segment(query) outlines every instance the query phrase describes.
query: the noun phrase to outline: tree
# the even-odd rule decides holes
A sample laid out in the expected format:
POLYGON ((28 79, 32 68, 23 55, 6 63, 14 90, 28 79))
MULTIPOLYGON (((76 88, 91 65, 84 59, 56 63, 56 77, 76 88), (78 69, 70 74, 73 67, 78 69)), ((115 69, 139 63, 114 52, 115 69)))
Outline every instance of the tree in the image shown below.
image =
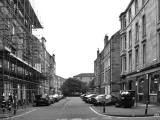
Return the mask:
POLYGON ((94 90, 95 88, 95 84, 93 79, 92 81, 90 81, 88 85, 89 89, 94 90))
POLYGON ((83 93, 87 91, 87 85, 83 82, 74 78, 70 78, 66 80, 61 87, 61 89, 62 93, 66 96, 72 96, 78 94, 83 93))

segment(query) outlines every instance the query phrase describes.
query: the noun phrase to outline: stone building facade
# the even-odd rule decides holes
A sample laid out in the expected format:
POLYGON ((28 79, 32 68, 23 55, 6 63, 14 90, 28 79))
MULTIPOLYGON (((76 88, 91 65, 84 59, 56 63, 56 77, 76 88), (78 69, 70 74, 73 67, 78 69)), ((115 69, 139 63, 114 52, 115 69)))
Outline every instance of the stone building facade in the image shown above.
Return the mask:
POLYGON ((50 57, 46 57, 46 49, 42 49, 41 44, 42 46, 42 42, 32 34, 32 30, 35 29, 41 29, 42 27, 29 1, 29 0, 22 1, 20 0, 4 0, 0 1, 0 104, 3 99, 7 100, 8 99, 10 95, 15 99, 17 99, 18 103, 18 105, 23 105, 24 102, 28 103, 32 103, 34 99, 34 95, 36 94, 40 94, 42 81, 46 81, 48 76, 43 73, 47 73, 48 69, 44 70, 43 71, 44 65, 49 67, 45 67, 49 69, 50 61, 50 57), (43 58, 47 58, 47 60, 45 59, 43 58))
POLYGON ((100 53, 98 48, 97 53, 97 57, 95 61, 94 62, 94 69, 95 79, 94 83, 95 87, 95 92, 100 93, 104 93, 104 89, 102 87, 102 81, 105 79, 102 77, 104 74, 103 61, 102 57, 103 59, 103 51, 100 53))
POLYGON ((33 102, 34 96, 34 94, 37 94, 39 85, 39 80, 44 77, 43 76, 39 70, 34 67, 32 60, 33 56, 32 55, 32 47, 30 43, 33 43, 34 40, 32 34, 32 28, 42 28, 42 27, 33 9, 28 0, 22 3, 22 1, 18 0, 17 1, 11 0, 6 0, 4 1, 0 1, 0 34, 0 103, 3 99, 7 100, 10 94, 11 95, 18 100, 18 104, 19 102, 21 106, 24 101, 28 103, 33 102))
POLYGON ((97 59, 95 61, 95 77, 96 81, 95 83, 98 90, 99 88, 99 92, 105 94, 116 94, 120 91, 120 87, 118 82, 120 81, 120 70, 121 72, 120 65, 122 63, 118 62, 120 61, 120 36, 119 31, 113 35, 109 40, 107 34, 104 39, 104 48, 100 54, 97 50, 97 59))
POLYGON ((121 71, 121 88, 125 90, 125 89, 130 90, 135 90, 136 92, 136 100, 142 102, 150 101, 152 103, 159 103, 160 101, 160 34, 159 30, 160 26, 159 27, 160 17, 160 1, 158 0, 131 0, 131 1, 125 11, 120 15, 121 27, 120 33, 121 35, 121 64, 122 62, 121 71))
POLYGON ((111 94, 118 95, 120 90, 120 84, 119 86, 120 76, 121 70, 120 55, 120 35, 119 31, 113 35, 110 39, 110 61, 111 59, 110 64, 110 74, 111 74, 110 76, 111 94))
POLYGON ((60 94, 61 94, 61 87, 65 81, 66 79, 60 76, 56 75, 55 76, 54 85, 55 93, 60 94))

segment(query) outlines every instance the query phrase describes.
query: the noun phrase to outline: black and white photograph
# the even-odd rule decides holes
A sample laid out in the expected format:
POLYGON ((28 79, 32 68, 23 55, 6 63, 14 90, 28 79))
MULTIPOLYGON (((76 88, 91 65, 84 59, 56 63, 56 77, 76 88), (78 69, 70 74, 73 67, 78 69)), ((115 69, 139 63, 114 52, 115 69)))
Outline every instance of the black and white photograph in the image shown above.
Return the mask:
POLYGON ((0 0, 0 120, 160 120, 160 0, 0 0))

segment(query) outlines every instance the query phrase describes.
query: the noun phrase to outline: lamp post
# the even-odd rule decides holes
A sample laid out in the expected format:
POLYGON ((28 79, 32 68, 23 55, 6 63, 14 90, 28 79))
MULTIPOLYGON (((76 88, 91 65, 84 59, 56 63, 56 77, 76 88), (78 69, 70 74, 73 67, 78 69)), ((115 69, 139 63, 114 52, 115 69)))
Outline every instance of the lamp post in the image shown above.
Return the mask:
POLYGON ((149 98, 149 81, 148 74, 146 74, 147 86, 147 97, 146 102, 145 115, 147 115, 148 110, 149 98))
POLYGON ((135 90, 136 94, 136 96, 135 103, 136 101, 136 106, 137 108, 138 96, 138 82, 137 80, 135 84, 136 86, 136 92, 135 90))

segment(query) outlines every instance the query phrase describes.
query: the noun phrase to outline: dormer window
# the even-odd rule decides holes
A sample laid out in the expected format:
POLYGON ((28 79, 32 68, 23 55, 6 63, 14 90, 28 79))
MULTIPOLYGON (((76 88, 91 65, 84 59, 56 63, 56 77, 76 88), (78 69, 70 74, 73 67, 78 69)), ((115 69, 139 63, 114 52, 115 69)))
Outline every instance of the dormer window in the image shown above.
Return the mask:
POLYGON ((138 0, 135 0, 135 14, 137 14, 138 10, 138 0))

